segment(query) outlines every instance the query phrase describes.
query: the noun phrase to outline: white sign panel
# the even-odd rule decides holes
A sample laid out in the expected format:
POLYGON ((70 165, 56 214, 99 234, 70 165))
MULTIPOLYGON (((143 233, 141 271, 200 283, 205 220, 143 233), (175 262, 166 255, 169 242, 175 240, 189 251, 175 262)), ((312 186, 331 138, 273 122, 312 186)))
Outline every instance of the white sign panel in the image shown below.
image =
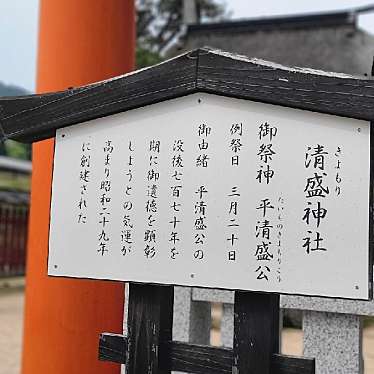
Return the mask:
POLYGON ((56 139, 50 226, 49 275, 235 289, 365 299, 369 297, 369 234, 370 126, 367 122, 206 94, 196 94, 65 128, 57 132, 56 139))

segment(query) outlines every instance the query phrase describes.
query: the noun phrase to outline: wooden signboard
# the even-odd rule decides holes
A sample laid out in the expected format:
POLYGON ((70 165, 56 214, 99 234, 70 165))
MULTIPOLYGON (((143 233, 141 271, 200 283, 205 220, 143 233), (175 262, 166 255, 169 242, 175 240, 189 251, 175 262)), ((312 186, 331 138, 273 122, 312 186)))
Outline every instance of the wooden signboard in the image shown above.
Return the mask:
POLYGON ((370 134, 370 122, 208 94, 198 93, 57 130, 52 193, 48 275, 166 284, 364 299, 370 298, 369 243, 370 134))
POLYGON ((126 364, 127 373, 169 373, 175 371, 197 373, 241 373, 314 374, 315 359, 288 357, 279 354, 279 293, 365 299, 372 298, 372 273, 373 213, 371 160, 374 154, 371 142, 374 113, 374 86, 371 78, 289 67, 202 47, 155 66, 102 82, 48 94, 0 99, 0 137, 29 143, 56 136, 51 209, 48 273, 52 276, 130 281, 127 334, 101 334, 99 348, 99 359, 126 364), (174 285, 235 289, 233 349, 202 346, 172 340, 174 285))

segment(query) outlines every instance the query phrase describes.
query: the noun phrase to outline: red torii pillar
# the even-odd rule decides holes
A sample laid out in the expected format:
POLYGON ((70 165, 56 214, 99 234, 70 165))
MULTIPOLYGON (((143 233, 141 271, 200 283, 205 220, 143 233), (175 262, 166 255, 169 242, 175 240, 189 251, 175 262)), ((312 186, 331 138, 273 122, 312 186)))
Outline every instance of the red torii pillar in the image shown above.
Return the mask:
MULTIPOLYGON (((80 374, 119 373, 119 366, 99 362, 97 349, 99 333, 106 331, 122 331, 124 291, 122 284, 113 282, 47 278, 47 267, 49 214, 54 140, 47 140, 33 144, 33 167, 26 286, 26 296, 22 369, 22 374, 80 374)), ((66 89, 70 87, 83 85, 125 73, 133 69, 135 50, 135 13, 133 0, 41 0, 37 87, 39 93, 66 89)))

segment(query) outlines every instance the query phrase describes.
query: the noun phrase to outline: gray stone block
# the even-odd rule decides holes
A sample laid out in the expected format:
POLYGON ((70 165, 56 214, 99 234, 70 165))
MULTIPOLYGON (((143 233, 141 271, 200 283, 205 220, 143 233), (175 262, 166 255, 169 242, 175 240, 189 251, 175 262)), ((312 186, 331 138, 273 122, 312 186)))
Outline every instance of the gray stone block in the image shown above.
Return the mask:
POLYGON ((223 310, 221 326, 221 341, 223 346, 226 347, 232 347, 233 345, 234 322, 234 305, 232 304, 224 303, 223 306, 223 310))
POLYGON ((210 345, 211 314, 211 307, 209 303, 198 301, 192 301, 192 288, 184 287, 174 287, 174 308, 173 331, 173 340, 189 342, 199 344, 210 345))
POLYGON ((314 357, 316 360, 316 374, 363 374, 362 353, 362 324, 361 317, 353 315, 321 312, 306 311, 303 318, 304 346, 304 356, 309 357, 314 357))

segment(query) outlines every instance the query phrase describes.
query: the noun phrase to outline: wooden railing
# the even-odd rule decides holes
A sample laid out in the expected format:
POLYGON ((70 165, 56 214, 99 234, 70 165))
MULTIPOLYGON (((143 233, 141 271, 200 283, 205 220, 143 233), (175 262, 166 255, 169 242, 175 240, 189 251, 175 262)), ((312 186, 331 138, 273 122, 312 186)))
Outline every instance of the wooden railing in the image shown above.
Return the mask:
POLYGON ((25 272, 26 250, 27 239, 28 213, 29 209, 27 205, 10 204, 8 203, 4 204, 0 203, 0 277, 23 275, 25 272))

